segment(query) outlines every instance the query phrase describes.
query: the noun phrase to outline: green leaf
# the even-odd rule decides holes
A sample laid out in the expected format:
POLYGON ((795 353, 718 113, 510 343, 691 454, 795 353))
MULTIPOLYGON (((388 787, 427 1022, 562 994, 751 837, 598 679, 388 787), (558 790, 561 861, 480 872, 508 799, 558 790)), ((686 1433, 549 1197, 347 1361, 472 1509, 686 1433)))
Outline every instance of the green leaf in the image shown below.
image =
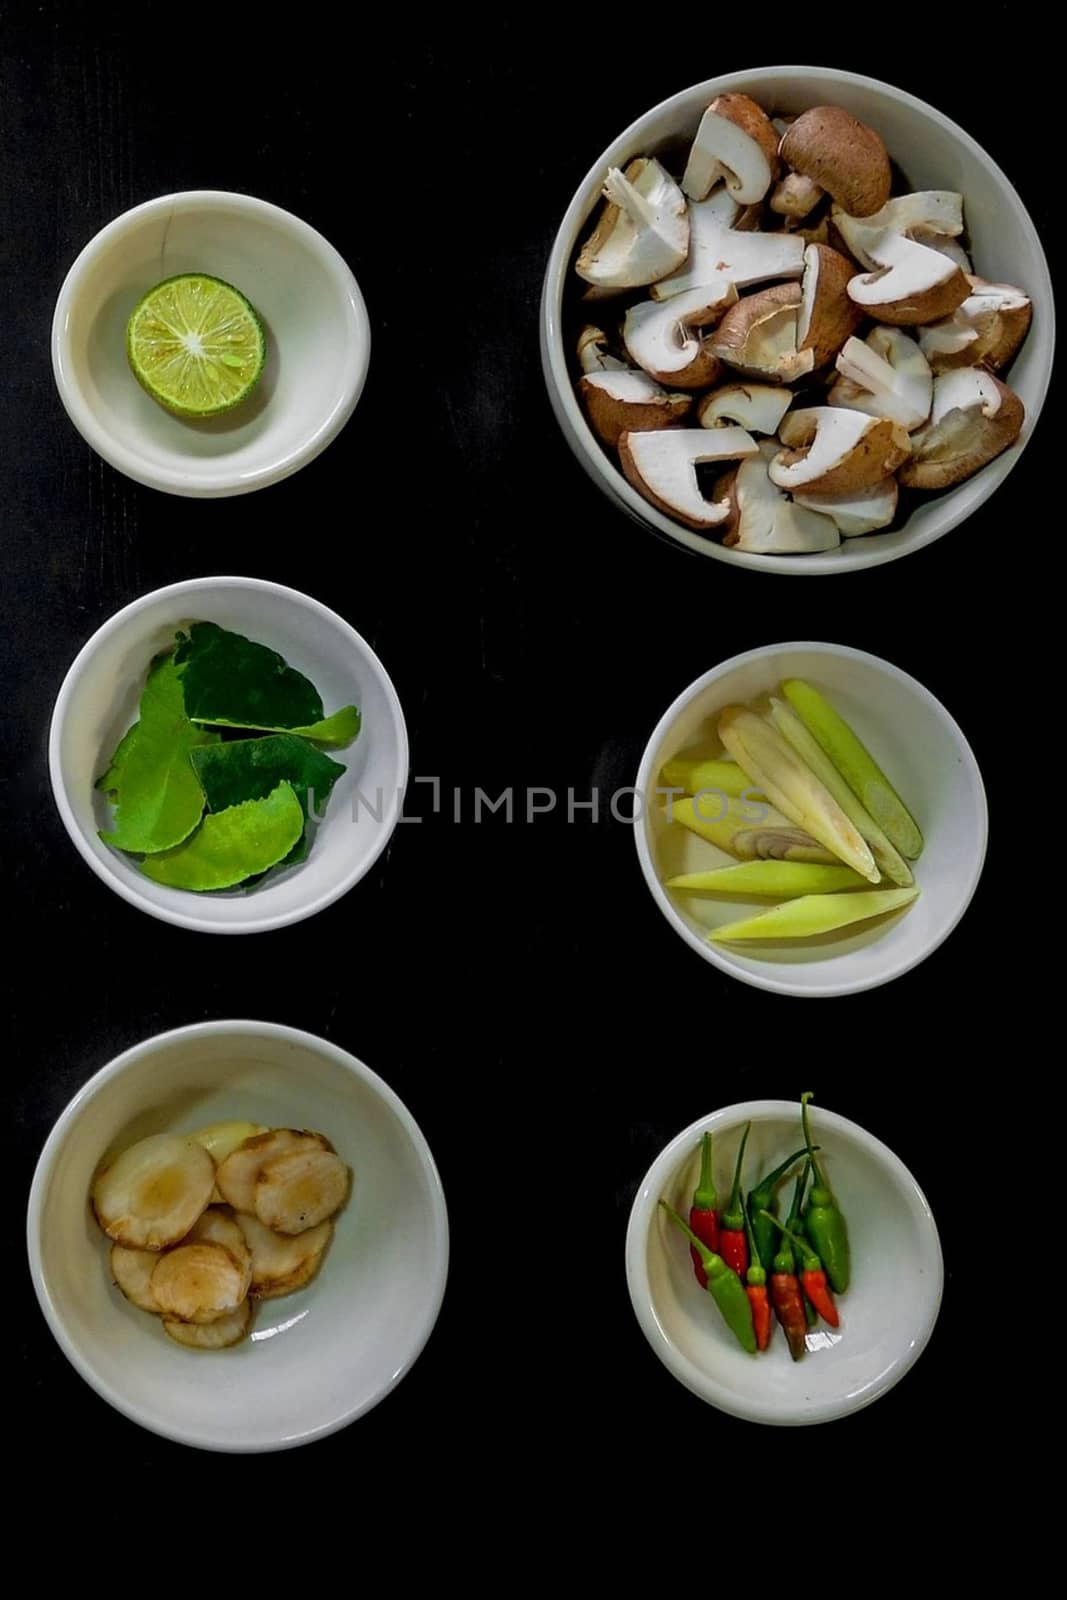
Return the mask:
POLYGON ((209 622, 194 622, 187 636, 180 636, 174 658, 181 671, 186 713, 194 721, 265 730, 288 730, 320 722, 324 715, 322 701, 314 685, 272 649, 209 622))
POLYGON ((122 737, 112 756, 108 769, 96 782, 96 788, 108 794, 115 794, 119 787, 127 758, 138 736, 139 723, 135 722, 122 737))
POLYGON ((193 722, 265 733, 290 733, 330 745, 345 745, 359 734, 361 722, 359 710, 352 704, 325 718, 321 698, 309 680, 288 665, 279 654, 265 646, 207 622, 192 623, 188 636, 180 635, 174 658, 181 670, 187 712, 193 722))
POLYGON ((116 791, 114 826, 110 832, 101 830, 100 839, 122 850, 149 854, 170 849, 189 836, 203 813, 204 797, 189 758, 192 749, 217 742, 218 734, 194 725, 185 714, 181 680, 172 657, 162 657, 152 665, 141 700, 139 720, 124 737, 100 783, 116 791))
POLYGON ((140 870, 155 882, 180 889, 206 891, 232 887, 250 877, 263 872, 286 857, 303 834, 304 814, 292 785, 282 781, 266 798, 253 800, 205 816, 201 826, 191 836, 171 850, 144 860, 140 870))
MULTIPOLYGON (((346 769, 302 738, 286 734, 216 744, 192 752, 191 760, 206 797, 209 812, 216 813, 246 801, 267 797, 281 781, 287 781, 294 790, 307 819, 311 790, 311 805, 316 817, 321 817, 337 779, 346 769)), ((304 859, 308 852, 306 830, 286 859, 287 865, 304 859)))

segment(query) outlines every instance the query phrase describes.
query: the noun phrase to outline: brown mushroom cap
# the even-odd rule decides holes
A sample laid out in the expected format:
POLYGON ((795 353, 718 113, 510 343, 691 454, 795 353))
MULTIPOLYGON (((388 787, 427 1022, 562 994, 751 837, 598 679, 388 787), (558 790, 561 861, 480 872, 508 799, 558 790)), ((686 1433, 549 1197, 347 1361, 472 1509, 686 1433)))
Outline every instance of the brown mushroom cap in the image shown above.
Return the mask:
MULTIPOLYGON (((981 369, 982 386, 994 386, 1000 403, 991 415, 983 404, 950 408, 913 438, 914 455, 901 468, 899 479, 902 486, 927 491, 943 490, 962 483, 1015 442, 1025 419, 1025 408, 1018 396, 997 378, 981 369)), ((937 417, 938 390, 948 382, 965 379, 965 373, 973 369, 954 369, 935 381, 934 413, 937 417)))
POLYGON ((879 210, 890 197, 891 175, 888 153, 880 135, 839 106, 819 106, 804 112, 792 125, 781 141, 780 156, 791 168, 809 178, 830 194, 851 216, 867 216, 879 210))
POLYGON ((825 406, 787 413, 778 436, 787 448, 780 452, 770 467, 771 480, 784 490, 844 495, 889 477, 911 454, 907 432, 887 419, 875 419, 825 406))
POLYGON ((738 371, 764 382, 791 382, 813 369, 812 352, 797 352, 780 366, 760 364, 755 346, 758 341, 760 327, 772 321, 787 323, 791 318, 795 345, 796 325, 802 299, 800 284, 792 282, 778 284, 754 294, 745 296, 729 309, 714 332, 711 343, 713 353, 738 371))
POLYGON ((584 376, 578 384, 591 427, 601 441, 611 448, 615 448, 622 433, 628 431, 648 431, 667 427, 681 420, 689 411, 693 402, 692 394, 672 394, 662 389, 643 373, 608 371, 584 376))
POLYGON ((827 245, 815 243, 806 246, 801 309, 798 321, 798 349, 812 349, 816 371, 832 360, 863 320, 863 311, 848 297, 847 286, 854 273, 851 261, 827 245))
POLYGON ((750 97, 742 93, 732 92, 716 96, 709 109, 733 122, 760 146, 770 165, 773 173, 776 167, 779 147, 779 136, 770 119, 760 105, 750 97))

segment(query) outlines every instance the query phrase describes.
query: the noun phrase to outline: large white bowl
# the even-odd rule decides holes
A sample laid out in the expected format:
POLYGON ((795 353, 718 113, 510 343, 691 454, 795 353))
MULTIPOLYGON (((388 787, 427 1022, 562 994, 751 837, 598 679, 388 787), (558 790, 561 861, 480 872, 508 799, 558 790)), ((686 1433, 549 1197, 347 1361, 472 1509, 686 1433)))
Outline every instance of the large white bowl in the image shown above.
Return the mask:
MULTIPOLYGON (((789 1425, 825 1422, 859 1410, 887 1392, 917 1361, 934 1327, 942 1296, 943 1266, 937 1230, 926 1199, 912 1175, 884 1144, 853 1122, 819 1107, 812 1107, 814 1141, 848 1225, 852 1264, 852 1285, 839 1302, 841 1325, 837 1331, 820 1322, 808 1335, 806 1355, 794 1364, 777 1323, 768 1350, 753 1358, 739 1346, 695 1278, 686 1241, 657 1203, 663 1197, 686 1218, 699 1166, 697 1150, 703 1131, 711 1129, 719 1194, 727 1191, 742 1129, 751 1120, 745 1171, 753 1175, 770 1171, 802 1143, 798 1104, 771 1100, 731 1106, 691 1124, 663 1150, 647 1173, 634 1200, 626 1240, 626 1269, 632 1304, 642 1329, 659 1358, 687 1388, 719 1409, 754 1422, 789 1425)), ((791 1182, 779 1192, 780 1215, 786 1217, 792 1194, 791 1182)))
POLYGON ((276 206, 250 196, 206 190, 160 196, 119 216, 98 233, 77 257, 61 288, 54 314, 52 336, 53 370, 61 399, 74 425, 97 453, 124 474, 151 487, 184 496, 219 497, 244 493, 286 478, 321 452, 339 434, 359 399, 369 362, 370 332, 364 300, 350 270, 333 246, 305 222, 276 206), (195 422, 171 416, 146 394, 129 369, 124 335, 129 315, 143 295, 162 279, 185 272, 204 272, 235 284, 253 304, 267 329, 268 351, 264 374, 250 398, 232 412, 195 422))
POLYGON ((1014 466, 1038 419, 1050 379, 1055 339, 1055 312, 1049 269, 1037 230, 1010 180, 965 131, 933 107, 895 87, 864 76, 824 67, 776 66, 736 72, 698 84, 657 105, 620 134, 591 167, 569 205, 551 251, 543 288, 540 323, 542 363, 551 403, 569 445, 596 484, 636 520, 693 551, 758 571, 810 575, 844 572, 893 560, 928 544, 959 525, 989 497, 1014 466), (705 106, 719 93, 747 92, 773 114, 789 114, 829 102, 843 106, 878 130, 913 189, 936 188, 962 191, 976 270, 986 279, 1017 284, 1031 296, 1034 310, 1032 331, 1006 378, 1026 404, 1027 420, 1018 442, 971 479, 945 494, 922 498, 900 530, 845 540, 832 552, 802 556, 761 556, 732 550, 669 519, 634 490, 590 430, 574 389, 573 352, 565 343, 564 301, 574 250, 598 201, 605 170, 694 134, 705 106))
POLYGON ((984 863, 988 821, 984 787, 975 758, 959 726, 935 697, 907 673, 877 657, 845 646, 808 642, 771 645, 725 660, 685 689, 662 716, 644 752, 636 782, 635 840, 641 867, 655 901, 674 930, 704 958, 732 976, 773 992, 804 997, 838 996, 872 988, 900 976, 931 954, 953 930, 973 896, 984 863), (894 916, 813 939, 733 945, 709 944, 707 930, 769 907, 774 902, 686 894, 663 887, 665 878, 733 863, 732 858, 667 817, 667 794, 657 792, 664 763, 680 753, 719 753, 715 731, 718 714, 729 704, 760 700, 789 677, 804 678, 820 689, 858 734, 916 817, 924 836, 924 849, 914 868, 920 898, 894 916))
POLYGON ((71 665, 58 695, 51 723, 49 759, 53 795, 65 826, 82 858, 108 886, 141 910, 188 929, 222 933, 264 932, 307 918, 337 900, 366 874, 384 849, 399 818, 408 771, 408 742, 403 714, 393 684, 373 649, 346 621, 314 599, 280 585, 252 578, 222 577, 190 580, 150 593, 116 613, 87 642, 71 665), (94 787, 121 735, 134 720, 152 657, 173 645, 176 629, 194 620, 209 620, 272 647, 312 680, 321 693, 327 714, 350 702, 359 706, 363 726, 354 744, 330 753, 348 769, 336 784, 306 861, 277 873, 253 889, 203 895, 158 885, 139 872, 135 860, 101 842, 97 831, 110 825, 110 805, 94 787))
POLYGON ((371 1409, 408 1373, 436 1322, 446 1282, 449 1247, 445 1201, 432 1154, 409 1111, 377 1075, 341 1048, 304 1032, 264 1022, 222 1021, 199 1024, 154 1037, 125 1052, 89 1080, 61 1115, 42 1150, 30 1193, 27 1246, 34 1285, 49 1327, 76 1370, 108 1402, 143 1427, 185 1444, 223 1451, 265 1451, 306 1443, 339 1429, 371 1409), (232 1349, 215 1352, 189 1351, 170 1341, 157 1319, 127 1303, 110 1278, 107 1241, 91 1213, 88 1190, 101 1159, 154 1132, 179 1131, 234 1118, 274 1125, 312 1127, 325 1133, 354 1171, 353 1189, 319 1273, 304 1291, 260 1303, 250 1339, 232 1349))

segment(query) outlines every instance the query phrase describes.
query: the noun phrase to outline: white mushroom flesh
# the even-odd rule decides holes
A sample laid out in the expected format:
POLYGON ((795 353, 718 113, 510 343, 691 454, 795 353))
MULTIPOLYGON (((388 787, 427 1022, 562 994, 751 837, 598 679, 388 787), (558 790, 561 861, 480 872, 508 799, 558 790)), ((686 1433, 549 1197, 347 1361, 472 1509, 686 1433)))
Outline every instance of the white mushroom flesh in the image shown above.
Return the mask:
POLYGON ((974 365, 998 342, 1000 318, 1003 314, 1023 312, 1030 306, 1029 298, 1013 286, 974 280, 973 291, 950 316, 928 325, 919 331, 919 345, 936 370, 940 360, 957 356, 973 347, 974 365))
POLYGON ((867 243, 867 252, 875 264, 870 273, 856 275, 848 284, 848 293, 855 303, 864 308, 890 307, 911 302, 954 277, 959 269, 945 256, 900 234, 884 231, 867 243))
POLYGON ((719 320, 724 311, 737 300, 737 289, 725 276, 715 280, 662 304, 651 300, 641 302, 627 310, 623 328, 623 340, 629 355, 644 370, 654 376, 681 375, 700 358, 704 343, 698 331, 719 320))
POLYGON ((697 528, 714 528, 728 519, 728 502, 710 502, 702 495, 695 472, 699 465, 742 458, 756 454, 758 445, 744 429, 736 428, 707 430, 672 429, 624 435, 621 444, 633 472, 657 504, 697 528))
POLYGON ((722 206, 717 193, 707 201, 694 203, 690 208, 690 250, 684 265, 670 276, 655 284, 651 291, 654 299, 665 300, 724 276, 741 289, 755 283, 772 279, 799 279, 803 273, 805 240, 797 234, 737 230, 724 219, 722 206))
POLYGON ((963 231, 963 196, 956 191, 919 191, 890 199, 877 213, 862 218, 851 216, 840 207, 834 206, 831 220, 853 255, 871 270, 879 263, 869 255, 869 245, 881 233, 887 231, 909 237, 932 246, 932 237, 954 238, 963 231))
POLYGON ((845 405, 874 416, 886 417, 911 431, 923 425, 930 415, 933 385, 931 369, 918 344, 899 329, 882 327, 872 331, 866 342, 850 337, 836 358, 836 367, 841 376, 863 392, 853 397, 845 386, 835 385, 829 396, 831 406, 845 405))
POLYGON ((781 442, 790 449, 807 447, 806 454, 794 462, 785 462, 779 455, 769 468, 772 481, 781 488, 792 491, 815 482, 834 469, 839 468, 860 445, 865 435, 879 424, 880 420, 850 409, 824 406, 808 408, 787 414, 780 431, 781 442))
POLYGON ((645 286, 675 270, 686 258, 689 245, 689 223, 685 198, 677 184, 656 160, 632 161, 625 174, 617 168, 610 168, 602 188, 607 206, 576 262, 577 273, 594 287, 615 290, 645 286))
POLYGON ((776 214, 789 218, 805 218, 823 198, 825 193, 809 176, 791 171, 778 183, 769 201, 770 210, 776 214))
POLYGON ((713 104, 704 113, 691 149, 682 181, 683 192, 692 200, 703 200, 722 178, 731 196, 744 206, 762 200, 770 187, 773 173, 767 155, 755 139, 729 118, 718 113, 713 104))
POLYGON ((776 434, 794 396, 788 389, 777 385, 752 383, 748 384, 732 384, 711 392, 702 403, 699 412, 700 425, 705 428, 720 428, 729 423, 735 423, 753 432, 768 435, 776 434))
POLYGON ((796 491, 794 497, 796 504, 831 517, 843 538, 855 537, 890 526, 896 514, 899 494, 896 477, 889 477, 866 488, 842 494, 796 491))
POLYGON ((767 470, 779 450, 775 441, 763 441, 758 454, 745 460, 738 469, 734 492, 737 500, 738 522, 732 547, 740 551, 762 554, 799 554, 820 552, 835 548, 840 544, 840 534, 832 518, 793 502, 774 485, 767 470))
POLYGON ((607 336, 602 329, 587 325, 579 336, 577 349, 579 364, 584 375, 592 375, 600 372, 628 370, 625 362, 612 355, 607 348, 607 336))

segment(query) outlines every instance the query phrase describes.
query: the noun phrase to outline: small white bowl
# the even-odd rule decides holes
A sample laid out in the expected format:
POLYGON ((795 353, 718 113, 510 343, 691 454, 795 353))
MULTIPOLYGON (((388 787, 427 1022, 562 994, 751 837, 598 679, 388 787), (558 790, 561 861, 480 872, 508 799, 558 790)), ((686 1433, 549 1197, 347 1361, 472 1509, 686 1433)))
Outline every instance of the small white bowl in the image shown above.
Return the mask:
POLYGON ((254 1021, 215 1021, 160 1034, 126 1051, 90 1079, 61 1114, 44 1147, 32 1183, 28 1216, 28 1250, 34 1286, 51 1331, 76 1370, 107 1402, 145 1428, 185 1444, 222 1451, 255 1452, 291 1447, 331 1434, 373 1408, 408 1372, 430 1336, 442 1302, 448 1268, 449 1234, 444 1194, 431 1153, 411 1114, 381 1078, 337 1045, 295 1029, 254 1021), (168 1338, 157 1319, 127 1303, 110 1278, 107 1241, 92 1215, 88 1195, 100 1159, 154 1132, 183 1131, 229 1119, 313 1127, 328 1136, 354 1172, 352 1197, 336 1220, 333 1240, 317 1277, 297 1294, 259 1303, 251 1337, 233 1349, 210 1353, 183 1349, 168 1338))
POLYGON ((685 689, 662 716, 645 750, 636 781, 635 840, 642 871, 657 904, 672 927, 702 957, 733 977, 773 992, 803 997, 828 997, 866 991, 900 976, 931 954, 951 933, 974 895, 984 862, 988 825, 985 792, 978 766, 962 731, 940 702, 912 677, 881 658, 844 646, 807 641, 766 646, 725 660, 685 689), (861 738, 915 816, 924 835, 924 852, 913 866, 920 897, 899 914, 814 939, 730 946, 708 943, 707 930, 771 906, 773 901, 695 895, 664 888, 665 878, 734 863, 732 858, 666 816, 666 794, 656 794, 664 762, 682 753, 713 754, 717 747, 716 718, 727 705, 760 699, 790 676, 808 680, 821 690, 861 738))
POLYGON ((315 229, 283 209, 251 196, 204 190, 162 196, 120 215, 97 234, 77 257, 61 288, 53 319, 52 355, 55 380, 68 415, 91 447, 120 472, 150 487, 185 496, 220 497, 245 493, 284 479, 314 458, 335 438, 353 412, 365 380, 370 352, 369 322, 360 289, 342 257, 315 229), (160 280, 185 272, 203 272, 235 284, 254 305, 267 330, 268 360, 256 391, 232 413, 192 422, 169 415, 139 386, 127 363, 125 337, 127 319, 142 296, 160 280))
MULTIPOLYGON (((960 524, 988 499, 1014 466, 1039 417, 1051 376, 1055 338, 1055 309, 1049 268, 1038 232, 1013 185, 994 161, 964 130, 933 107, 894 86, 867 77, 826 67, 774 66, 735 72, 694 86, 657 105, 620 134, 591 167, 571 201, 553 245, 544 281, 540 323, 542 364, 551 404, 569 445, 594 482, 632 518, 694 552, 758 571, 807 576, 845 572, 888 562, 929 544, 960 524), (942 495, 922 496, 903 527, 893 532, 846 539, 832 552, 802 556, 762 556, 728 549, 667 517, 636 492, 590 430, 575 392, 574 353, 567 343, 572 255, 598 202, 605 171, 694 134, 703 111, 716 94, 746 92, 773 114, 798 113, 817 104, 836 103, 876 128, 913 189, 952 189, 962 192, 976 270, 986 279, 1019 285, 1033 301, 1033 329, 1005 378, 1026 404, 1026 423, 1017 443, 965 483, 942 495)), ((601 307, 590 306, 591 321, 601 307)))
MULTIPOLYGON (((837 1331, 820 1322, 807 1336, 807 1353, 795 1364, 776 1321, 768 1350, 751 1357, 737 1343, 695 1277, 686 1240, 657 1203, 663 1197, 686 1219, 699 1166, 697 1148, 704 1130, 711 1130, 719 1195, 727 1192, 743 1125, 753 1123, 745 1161, 750 1185, 801 1145, 799 1104, 768 1099, 724 1108, 684 1129, 658 1156, 639 1187, 631 1212, 626 1241, 626 1272, 632 1304, 643 1332, 664 1365, 692 1392, 719 1409, 750 1421, 790 1426, 826 1422, 861 1409, 891 1389, 917 1361, 933 1330, 942 1297, 943 1263, 937 1230, 927 1201, 912 1175, 887 1147, 857 1124, 815 1105, 812 1109, 813 1137, 848 1226, 852 1265, 852 1285, 838 1303, 842 1326, 837 1331)), ((779 1211, 784 1221, 793 1195, 791 1181, 779 1190, 779 1211)))
POLYGON ((57 697, 50 730, 49 761, 53 794, 63 822, 82 858, 107 885, 136 907, 173 924, 197 931, 239 933, 267 931, 302 920, 330 905, 363 877, 382 853, 399 819, 408 772, 408 740, 403 714, 392 682, 374 651, 346 621, 317 601, 294 590, 256 578, 220 577, 190 580, 147 594, 113 616, 89 639, 72 663, 57 697), (133 723, 152 657, 173 645, 176 630, 194 620, 209 620, 269 646, 312 680, 322 696, 327 715, 351 702, 359 706, 363 726, 352 745, 329 752, 349 770, 336 784, 306 861, 277 873, 254 889, 204 895, 158 885, 142 875, 133 859, 101 842, 97 831, 110 826, 111 808, 94 786, 122 734, 133 723))

